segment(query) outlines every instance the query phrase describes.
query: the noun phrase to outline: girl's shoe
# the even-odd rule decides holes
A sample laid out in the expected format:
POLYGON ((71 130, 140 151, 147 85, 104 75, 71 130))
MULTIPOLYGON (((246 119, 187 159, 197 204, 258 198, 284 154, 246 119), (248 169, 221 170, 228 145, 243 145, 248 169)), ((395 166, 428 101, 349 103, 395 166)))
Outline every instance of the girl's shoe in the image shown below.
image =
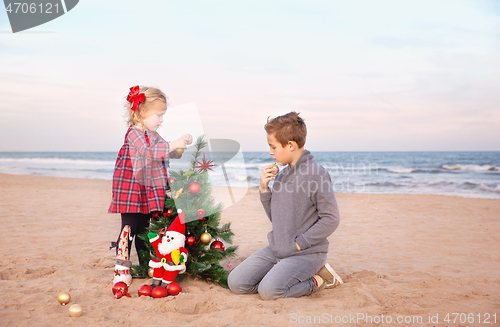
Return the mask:
POLYGON ((114 270, 113 285, 117 283, 118 282, 124 282, 128 285, 126 286, 130 286, 132 282, 132 274, 131 276, 128 269, 124 270, 120 270, 116 269, 114 270))

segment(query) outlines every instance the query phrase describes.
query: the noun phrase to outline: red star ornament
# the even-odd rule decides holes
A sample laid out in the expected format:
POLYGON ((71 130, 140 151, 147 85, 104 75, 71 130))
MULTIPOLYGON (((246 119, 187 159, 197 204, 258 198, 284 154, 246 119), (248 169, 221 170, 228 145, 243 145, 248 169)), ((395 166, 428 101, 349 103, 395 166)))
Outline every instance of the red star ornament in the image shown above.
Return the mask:
POLYGON ((195 166, 194 168, 198 169, 198 173, 204 172, 208 170, 215 171, 210 167, 214 167, 217 165, 213 164, 213 160, 209 160, 207 161, 205 157, 205 154, 203 154, 203 158, 202 162, 196 162, 200 165, 195 166))

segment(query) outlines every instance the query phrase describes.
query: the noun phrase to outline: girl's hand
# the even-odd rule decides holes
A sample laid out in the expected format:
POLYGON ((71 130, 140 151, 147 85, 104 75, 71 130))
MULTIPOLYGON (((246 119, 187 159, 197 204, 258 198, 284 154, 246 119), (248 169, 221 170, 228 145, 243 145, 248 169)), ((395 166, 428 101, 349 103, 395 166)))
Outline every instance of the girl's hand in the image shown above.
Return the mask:
POLYGON ((192 143, 192 136, 189 134, 185 134, 180 138, 176 140, 170 142, 170 151, 181 148, 181 149, 185 149, 188 147, 185 145, 188 145, 192 143))
POLYGON ((192 144, 192 136, 190 134, 186 134, 182 136, 181 139, 183 139, 184 143, 184 145, 188 145, 192 144))
POLYGON ((260 177, 260 192, 263 193, 267 192, 268 188, 268 185, 270 181, 275 179, 275 168, 271 165, 267 165, 262 171, 260 177))

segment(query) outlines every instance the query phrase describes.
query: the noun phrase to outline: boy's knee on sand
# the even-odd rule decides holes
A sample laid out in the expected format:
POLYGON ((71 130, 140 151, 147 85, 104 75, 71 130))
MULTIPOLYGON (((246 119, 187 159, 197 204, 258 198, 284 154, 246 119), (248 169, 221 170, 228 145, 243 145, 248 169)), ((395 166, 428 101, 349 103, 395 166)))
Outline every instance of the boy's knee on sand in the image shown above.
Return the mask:
POLYGON ((243 294, 250 293, 252 288, 251 286, 241 282, 241 278, 238 278, 237 273, 236 271, 236 274, 234 269, 229 275, 227 280, 228 282, 229 289, 233 292, 239 294, 243 294))
POLYGON ((240 286, 237 282, 233 272, 230 272, 227 279, 229 289, 233 292, 236 293, 241 293, 240 290, 240 286))
POLYGON ((284 297, 285 291, 285 290, 279 287, 272 281, 266 281, 264 278, 260 283, 258 288, 258 292, 262 300, 276 300, 276 299, 284 297))

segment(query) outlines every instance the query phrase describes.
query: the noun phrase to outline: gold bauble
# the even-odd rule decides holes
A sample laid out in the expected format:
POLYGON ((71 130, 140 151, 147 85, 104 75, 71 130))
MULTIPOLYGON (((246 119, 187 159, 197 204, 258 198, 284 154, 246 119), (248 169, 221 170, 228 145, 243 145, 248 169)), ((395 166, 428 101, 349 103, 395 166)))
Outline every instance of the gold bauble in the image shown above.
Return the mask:
POLYGON ((275 175, 279 172, 279 168, 275 162, 273 165, 274 171, 270 172, 274 175, 275 175))
POLYGON ((200 237, 200 239, 203 243, 208 244, 211 242, 212 238, 211 234, 207 233, 209 232, 204 232, 200 237))
POLYGON ((76 304, 73 304, 69 309, 69 316, 73 317, 77 317, 81 316, 81 315, 83 311, 80 305, 76 304))
POLYGON ((70 294, 66 292, 61 292, 58 296, 57 298, 59 303, 62 305, 65 305, 70 302, 71 298, 70 294))
POLYGON ((182 148, 178 148, 174 150, 174 153, 177 155, 182 155, 185 150, 182 148))
POLYGON ((148 271, 148 276, 151 278, 153 278, 154 269, 153 268, 149 268, 148 271))

